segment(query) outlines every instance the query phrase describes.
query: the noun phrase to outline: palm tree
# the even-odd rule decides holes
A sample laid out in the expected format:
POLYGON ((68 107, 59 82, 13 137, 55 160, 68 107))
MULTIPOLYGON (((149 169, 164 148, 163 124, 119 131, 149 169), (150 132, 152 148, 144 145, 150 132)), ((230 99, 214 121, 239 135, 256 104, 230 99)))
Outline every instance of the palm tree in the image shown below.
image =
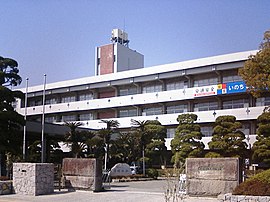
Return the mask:
POLYGON ((82 155, 83 149, 84 151, 87 147, 87 143, 86 145, 87 140, 91 138, 92 137, 92 133, 88 131, 78 131, 77 129, 78 127, 83 125, 82 123, 78 122, 66 122, 65 125, 69 127, 70 131, 65 135, 65 140, 67 145, 71 148, 71 152, 74 158, 77 158, 82 155))
POLYGON ((143 175, 145 175, 145 149, 148 142, 147 139, 147 132, 145 128, 146 126, 149 122, 147 119, 147 121, 143 120, 145 121, 140 121, 132 119, 131 120, 131 125, 132 125, 137 128, 136 131, 137 135, 138 134, 140 141, 140 142, 142 149, 142 153, 143 169, 143 175))
POLYGON ((105 154, 104 161, 104 170, 108 169, 107 168, 107 163, 109 151, 109 145, 111 141, 111 137, 114 132, 118 129, 119 125, 120 125, 118 121, 114 120, 101 120, 101 122, 106 124, 106 128, 102 128, 102 129, 98 131, 99 137, 101 137, 103 139, 104 145, 105 154))

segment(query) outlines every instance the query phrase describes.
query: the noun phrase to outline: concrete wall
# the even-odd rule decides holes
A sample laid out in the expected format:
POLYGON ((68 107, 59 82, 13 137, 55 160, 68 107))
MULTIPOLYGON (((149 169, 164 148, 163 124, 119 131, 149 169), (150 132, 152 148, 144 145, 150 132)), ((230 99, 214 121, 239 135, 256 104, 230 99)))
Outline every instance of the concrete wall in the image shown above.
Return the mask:
POLYGON ((117 43, 116 43, 114 47, 115 50, 114 51, 116 54, 116 62, 114 63, 114 67, 115 71, 113 72, 118 72, 130 70, 135 69, 143 68, 144 66, 144 56, 141 54, 121 44, 117 43))
POLYGON ((82 189, 87 190, 100 191, 102 188, 102 162, 99 160, 95 159, 83 158, 85 159, 70 158, 67 158, 63 159, 63 165, 62 170, 64 181, 66 182, 65 185, 67 188, 82 189))
POLYGON ((54 165, 50 163, 13 163, 13 182, 14 192, 17 194, 30 195, 34 195, 49 194, 54 192, 54 165))
POLYGON ((240 177, 239 170, 239 158, 188 158, 186 161, 187 186, 187 194, 193 196, 193 195, 200 196, 216 196, 220 194, 231 193, 234 188, 239 184, 240 177))

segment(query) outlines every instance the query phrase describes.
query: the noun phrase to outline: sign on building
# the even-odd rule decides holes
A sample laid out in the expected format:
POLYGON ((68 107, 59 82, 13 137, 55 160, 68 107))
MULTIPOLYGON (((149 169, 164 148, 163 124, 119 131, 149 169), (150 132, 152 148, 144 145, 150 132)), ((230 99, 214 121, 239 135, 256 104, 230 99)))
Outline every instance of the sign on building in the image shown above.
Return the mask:
POLYGON ((217 88, 217 92, 218 96, 220 94, 228 94, 237 93, 246 92, 246 85, 244 81, 238 81, 236 82, 231 82, 223 84, 219 84, 217 88))
POLYGON ((234 93, 246 92, 246 85, 244 81, 240 81, 236 82, 233 82, 227 83, 227 94, 234 93))
POLYGON ((194 89, 194 97, 198 97, 207 96, 217 95, 217 85, 213 85, 209 86, 197 87, 194 89))

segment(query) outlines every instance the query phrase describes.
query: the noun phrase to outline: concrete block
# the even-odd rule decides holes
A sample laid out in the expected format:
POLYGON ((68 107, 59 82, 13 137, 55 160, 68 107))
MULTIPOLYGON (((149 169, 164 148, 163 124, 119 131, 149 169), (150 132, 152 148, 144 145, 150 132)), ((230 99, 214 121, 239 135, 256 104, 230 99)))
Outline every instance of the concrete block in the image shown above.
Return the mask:
POLYGON ((13 185, 15 194, 32 195, 36 195, 49 194, 54 192, 54 165, 50 163, 14 163, 13 166, 13 185))

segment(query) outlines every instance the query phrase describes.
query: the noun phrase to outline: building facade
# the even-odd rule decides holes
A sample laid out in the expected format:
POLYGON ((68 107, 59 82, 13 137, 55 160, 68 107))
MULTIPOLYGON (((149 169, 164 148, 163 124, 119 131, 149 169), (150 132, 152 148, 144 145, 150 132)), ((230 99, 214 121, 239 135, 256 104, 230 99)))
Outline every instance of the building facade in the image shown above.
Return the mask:
MULTIPOLYGON (((120 124, 120 129, 125 130, 131 128, 131 119, 140 120, 159 120, 167 129, 167 145, 170 149, 170 141, 174 136, 175 130, 178 125, 177 116, 183 113, 193 113, 198 115, 198 122, 204 135, 203 140, 207 149, 207 144, 211 139, 213 123, 218 116, 225 115, 234 115, 243 125, 242 131, 245 133, 247 142, 252 144, 255 140, 256 126, 256 119, 262 112, 265 106, 270 105, 270 97, 254 98, 247 91, 247 87, 238 74, 238 69, 242 67, 249 55, 256 54, 257 51, 249 51, 204 58, 169 64, 119 72, 78 79, 46 84, 45 115, 45 121, 51 123, 62 124, 68 121, 78 121, 84 123, 83 127, 94 129, 100 129, 106 126, 99 120, 104 119, 110 119, 117 120, 120 124)), ((16 111, 24 115, 27 109, 27 119, 33 121, 40 121, 42 116, 43 110, 42 102, 43 96, 43 85, 38 86, 33 86, 28 88, 28 103, 27 108, 24 108, 24 100, 17 100, 16 111)), ((19 89, 24 92, 27 89, 19 89)))

